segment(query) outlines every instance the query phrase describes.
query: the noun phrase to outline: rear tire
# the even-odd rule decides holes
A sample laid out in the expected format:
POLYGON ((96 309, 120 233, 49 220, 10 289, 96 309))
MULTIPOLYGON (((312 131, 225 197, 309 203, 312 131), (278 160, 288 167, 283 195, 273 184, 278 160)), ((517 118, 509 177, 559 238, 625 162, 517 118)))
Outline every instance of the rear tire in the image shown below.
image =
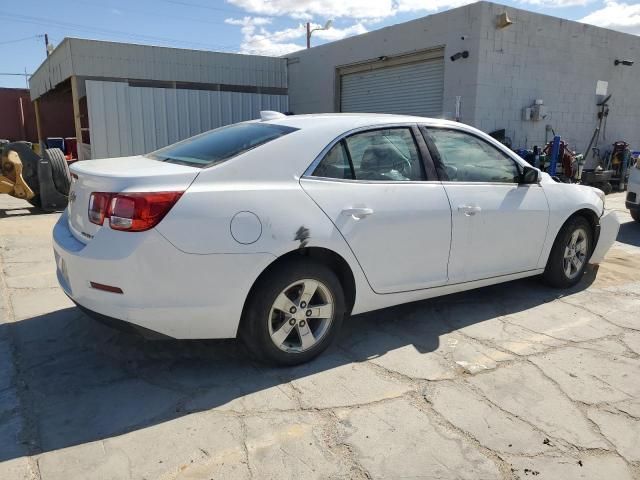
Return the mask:
POLYGON ((253 356, 266 363, 287 366, 305 363, 323 352, 334 340, 339 331, 346 313, 346 306, 343 288, 336 274, 326 266, 317 262, 302 258, 284 263, 271 272, 267 273, 250 292, 241 323, 240 336, 253 356))
POLYGON ((61 149, 55 148, 45 150, 45 158, 49 160, 51 166, 53 182, 57 191, 63 195, 68 196, 71 182, 71 178, 69 168, 65 157, 61 149))
POLYGON ((640 222, 640 210, 630 210, 630 213, 632 217, 636 222, 640 222))
POLYGON ((587 265, 588 260, 591 254, 593 242, 593 232, 590 224, 583 216, 577 216, 568 220, 563 226, 557 236, 548 259, 543 278, 548 285, 558 288, 568 288, 574 286, 581 280, 587 265))

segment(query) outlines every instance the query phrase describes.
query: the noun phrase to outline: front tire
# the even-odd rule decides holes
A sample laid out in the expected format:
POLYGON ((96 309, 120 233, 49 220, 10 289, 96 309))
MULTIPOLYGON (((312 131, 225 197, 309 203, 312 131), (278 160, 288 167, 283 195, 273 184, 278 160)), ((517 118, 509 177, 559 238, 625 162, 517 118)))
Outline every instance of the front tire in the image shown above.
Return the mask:
POLYGON ((323 264, 303 258, 286 262, 264 276, 251 291, 242 319, 240 335, 252 354, 258 359, 267 363, 288 366, 307 362, 321 353, 333 342, 342 324, 346 311, 346 306, 343 288, 336 274, 323 264))
POLYGON ((550 285, 557 288, 568 288, 574 286, 581 280, 587 265, 588 260, 592 250, 593 234, 591 226, 587 220, 580 215, 567 221, 558 234, 551 251, 543 276, 544 280, 550 285))
POLYGON ((630 210, 630 213, 634 221, 639 222, 640 222, 640 210, 630 210))

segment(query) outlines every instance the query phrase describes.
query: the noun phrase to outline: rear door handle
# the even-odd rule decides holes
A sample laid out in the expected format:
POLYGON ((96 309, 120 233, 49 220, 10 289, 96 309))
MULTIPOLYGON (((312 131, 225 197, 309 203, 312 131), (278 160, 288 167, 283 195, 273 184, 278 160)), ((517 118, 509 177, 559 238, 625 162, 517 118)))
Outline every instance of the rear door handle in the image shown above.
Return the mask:
POLYGON ((458 211, 462 212, 463 213, 467 216, 472 216, 480 212, 481 212, 481 207, 472 205, 462 205, 458 207, 458 211))
POLYGON ((356 219, 361 219, 368 216, 373 214, 373 209, 369 208, 347 208, 342 210, 342 214, 351 216, 356 219))

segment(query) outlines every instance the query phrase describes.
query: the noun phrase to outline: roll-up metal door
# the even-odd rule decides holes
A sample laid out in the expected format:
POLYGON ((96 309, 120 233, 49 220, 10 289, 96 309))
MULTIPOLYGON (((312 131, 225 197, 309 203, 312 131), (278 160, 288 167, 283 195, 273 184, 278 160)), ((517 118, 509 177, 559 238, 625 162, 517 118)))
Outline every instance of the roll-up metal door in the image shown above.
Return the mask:
POLYGON ((436 58, 430 58, 390 65, 386 62, 376 61, 369 65, 340 69, 340 112, 357 112, 388 113, 427 116, 441 116, 443 108, 444 76, 444 59, 440 56, 436 58))

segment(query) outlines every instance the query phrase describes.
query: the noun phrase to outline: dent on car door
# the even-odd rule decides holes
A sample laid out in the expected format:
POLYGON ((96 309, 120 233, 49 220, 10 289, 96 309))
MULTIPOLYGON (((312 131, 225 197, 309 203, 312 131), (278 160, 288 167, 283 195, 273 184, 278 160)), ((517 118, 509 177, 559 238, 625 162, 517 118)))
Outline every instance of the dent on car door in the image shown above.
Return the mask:
POLYGON ((451 230, 450 205, 440 182, 427 182, 420 145, 416 143, 418 131, 408 127, 379 128, 356 132, 332 145, 312 173, 301 180, 302 187, 329 217, 350 246, 362 268, 373 290, 379 294, 419 289, 446 284, 451 230))
POLYGON ((520 165, 507 154, 478 136, 461 130, 442 128, 422 129, 432 153, 440 163, 444 187, 451 203, 452 213, 452 241, 449 266, 449 283, 456 283, 536 269, 546 236, 549 213, 548 205, 544 191, 539 184, 520 184, 520 165))

